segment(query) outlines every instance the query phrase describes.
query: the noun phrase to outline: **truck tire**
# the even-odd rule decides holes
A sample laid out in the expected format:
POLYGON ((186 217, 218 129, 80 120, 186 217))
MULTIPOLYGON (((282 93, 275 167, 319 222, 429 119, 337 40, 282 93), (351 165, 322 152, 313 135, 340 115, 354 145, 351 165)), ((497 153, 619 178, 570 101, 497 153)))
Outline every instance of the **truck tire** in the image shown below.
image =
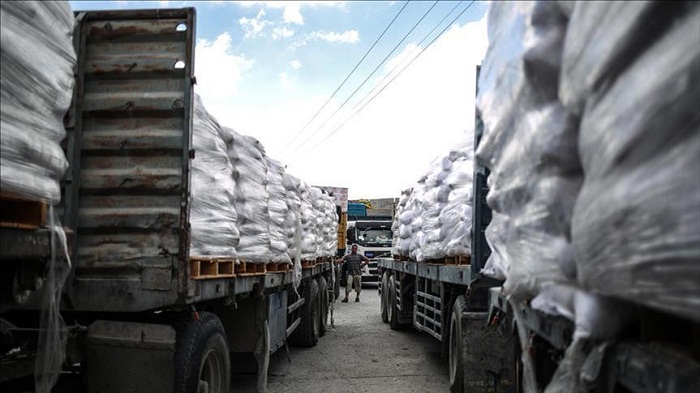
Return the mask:
POLYGON ((449 365, 450 391, 453 393, 464 393, 464 372, 466 348, 466 338, 462 326, 462 315, 463 311, 466 307, 466 302, 463 295, 459 295, 453 304, 450 322, 449 339, 449 365))
POLYGON ((230 389, 231 367, 229 349, 225 332, 222 323, 215 314, 207 312, 200 312, 198 320, 185 319, 176 327, 177 333, 177 340, 174 364, 174 393, 185 393, 203 391, 214 393, 228 393, 230 389))
POLYGON ((388 275, 386 272, 382 274, 382 279, 380 285, 381 293, 380 302, 380 306, 381 318, 383 323, 388 323, 389 320, 388 315, 388 275))
POLYGON ((323 337, 327 330, 327 321, 329 309, 329 299, 327 282, 325 278, 322 276, 318 278, 319 296, 319 306, 320 310, 319 323, 319 337, 323 337))
POLYGON ((395 278, 393 274, 389 279, 388 284, 389 290, 388 290, 387 313, 388 322, 392 330, 397 330, 401 328, 401 324, 399 322, 399 311, 397 308, 397 296, 401 295, 396 293, 395 278))
POLYGON ((289 344, 295 346, 308 347, 312 347, 317 344, 319 337, 319 290, 317 280, 309 280, 304 287, 302 293, 305 303, 301 306, 299 314, 301 318, 300 324, 289 337, 289 344))
POLYGON ((336 276, 334 286, 334 294, 336 301, 339 297, 340 293, 340 274, 336 274, 336 276))

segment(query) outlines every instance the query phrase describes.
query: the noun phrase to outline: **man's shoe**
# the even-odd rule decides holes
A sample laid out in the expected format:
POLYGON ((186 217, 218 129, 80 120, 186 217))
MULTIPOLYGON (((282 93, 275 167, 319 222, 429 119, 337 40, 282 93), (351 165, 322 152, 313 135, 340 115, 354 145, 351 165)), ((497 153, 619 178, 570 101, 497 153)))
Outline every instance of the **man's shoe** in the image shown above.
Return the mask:
POLYGON ((348 301, 348 299, 346 298, 344 299, 340 302, 347 303, 348 301))
POLYGON ((355 300, 355 302, 360 302, 360 300, 358 296, 355 300))

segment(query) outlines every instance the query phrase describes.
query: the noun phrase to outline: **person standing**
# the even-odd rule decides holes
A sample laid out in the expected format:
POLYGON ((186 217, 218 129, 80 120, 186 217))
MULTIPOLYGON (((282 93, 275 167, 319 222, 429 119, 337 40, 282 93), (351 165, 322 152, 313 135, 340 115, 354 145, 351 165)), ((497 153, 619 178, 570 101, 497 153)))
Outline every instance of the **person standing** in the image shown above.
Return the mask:
POLYGON ((357 245, 353 244, 351 248, 351 253, 343 257, 339 262, 344 264, 343 268, 347 271, 347 280, 345 290, 345 298, 341 301, 345 303, 349 301, 348 299, 353 283, 355 284, 356 297, 355 302, 360 302, 359 298, 361 290, 361 278, 362 268, 369 263, 369 259, 363 255, 357 254, 357 245))

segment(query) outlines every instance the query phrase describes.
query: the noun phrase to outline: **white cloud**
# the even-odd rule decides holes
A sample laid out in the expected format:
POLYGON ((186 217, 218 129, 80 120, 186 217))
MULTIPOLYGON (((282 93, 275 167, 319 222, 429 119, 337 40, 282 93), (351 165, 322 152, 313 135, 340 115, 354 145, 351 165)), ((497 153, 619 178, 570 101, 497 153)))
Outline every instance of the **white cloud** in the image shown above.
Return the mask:
POLYGON ((277 27, 273 29, 272 33, 272 37, 275 41, 276 40, 283 38, 288 38, 294 35, 295 31, 285 27, 277 27))
POLYGON ((310 33, 293 42, 290 47, 294 49, 305 46, 311 42, 320 40, 332 43, 345 43, 354 44, 360 42, 359 34, 357 30, 347 30, 341 33, 335 32, 327 32, 322 30, 318 30, 310 33))
POLYGON ((254 64, 254 60, 245 58, 245 56, 237 56, 231 53, 231 36, 227 33, 223 33, 212 42, 205 40, 198 40, 195 52, 196 56, 195 63, 195 72, 197 79, 196 90, 205 102, 219 102, 236 96, 239 91, 239 84, 246 71, 250 70, 254 64))
POLYGON ((348 30, 341 33, 331 32, 327 32, 320 30, 322 31, 316 31, 311 33, 311 37, 320 39, 328 42, 335 43, 355 43, 359 42, 359 34, 357 30, 348 30))
POLYGON ((304 20, 302 14, 301 16, 300 4, 296 3, 296 4, 292 3, 284 7, 284 11, 283 15, 284 21, 288 23, 292 23, 300 25, 304 25, 304 20))
POLYGON ((248 7, 261 4, 268 8, 275 9, 282 9, 284 22, 293 24, 302 25, 304 24, 304 18, 301 12, 302 7, 330 7, 345 8, 345 1, 241 1, 237 3, 246 7, 248 7))
POLYGON ((252 18, 241 17, 238 22, 245 33, 245 37, 248 38, 254 37, 260 35, 263 31, 266 25, 270 24, 270 22, 262 19, 265 15, 265 10, 260 10, 256 17, 251 19, 252 18))
MULTIPOLYGON (((287 94, 284 89, 295 87, 293 62, 289 63, 290 69, 277 75, 280 93, 270 95, 264 100, 239 99, 238 87, 254 61, 230 53, 230 37, 198 45, 196 70, 199 81, 197 88, 209 110, 223 124, 234 127, 238 132, 253 136, 262 142, 268 155, 288 166, 287 171, 310 184, 322 184, 349 187, 351 198, 399 197, 401 190, 411 186, 424 174, 433 158, 446 153, 456 139, 464 135, 464 130, 474 128, 475 70, 487 48, 486 17, 479 21, 451 28, 362 112, 316 149, 307 151, 346 118, 342 116, 311 138, 307 148, 292 152, 289 142, 326 100, 329 96, 305 96, 300 88, 294 89, 295 94, 287 94)), ((321 115, 297 141, 301 141, 345 100, 343 96, 331 102, 321 115)), ((418 52, 415 44, 405 48, 388 63, 385 73, 403 59, 410 59, 411 49, 418 52)), ((348 115, 350 108, 346 107, 342 112, 348 115)))
POLYGON ((290 66, 294 69, 300 69, 302 67, 302 63, 298 60, 294 60, 290 62, 290 66))
MULTIPOLYGON (((473 129, 476 64, 480 64, 488 44, 486 33, 486 17, 479 21, 451 28, 396 79, 386 90, 354 118, 317 148, 311 151, 304 149, 286 156, 289 171, 313 184, 337 184, 349 187, 351 198, 368 197, 398 197, 401 190, 411 186, 424 174, 433 159, 446 153, 467 129, 473 129), (361 152, 372 159, 360 161, 351 157, 352 152, 361 152), (327 170, 318 165, 319 161, 329 163, 327 170), (338 157, 338 150, 348 152, 338 157)), ((407 63, 420 50, 414 44, 408 46, 388 63, 385 73, 404 58, 407 63)), ((346 108, 343 115, 312 138, 308 148, 314 145, 349 116, 350 109, 346 108)), ((330 113, 338 106, 337 102, 328 105, 333 107, 330 113)), ((316 129, 313 125, 309 131, 316 129)))

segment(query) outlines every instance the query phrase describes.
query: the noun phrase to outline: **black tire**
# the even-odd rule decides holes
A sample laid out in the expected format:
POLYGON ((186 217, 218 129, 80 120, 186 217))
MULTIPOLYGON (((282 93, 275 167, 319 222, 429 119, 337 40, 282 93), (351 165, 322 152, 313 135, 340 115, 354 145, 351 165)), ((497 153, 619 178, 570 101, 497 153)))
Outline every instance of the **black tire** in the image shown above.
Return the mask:
POLYGON ((381 284, 380 285, 381 291, 380 304, 380 308, 381 318, 383 323, 388 323, 389 320, 388 315, 388 275, 385 271, 382 276, 381 284))
POLYGON ((302 293, 306 302, 301 307, 299 313, 301 320, 299 325, 289 337, 289 344, 295 346, 308 347, 312 347, 317 344, 319 337, 319 298, 318 294, 319 290, 317 280, 310 280, 304 285, 302 293))
POLYGON ((466 307, 466 303, 464 296, 460 295, 456 299, 453 305, 450 322, 449 337, 449 365, 450 391, 453 393, 464 393, 464 375, 466 348, 466 341, 465 333, 462 326, 462 314, 466 307))
POLYGON ((230 389, 230 374, 231 366, 229 349, 225 332, 222 323, 215 314, 207 312, 199 312, 199 319, 195 321, 188 318, 176 326, 177 334, 177 342, 174 363, 174 392, 179 393, 198 392, 201 384, 207 384, 209 393, 228 393, 230 389))
POLYGON ((401 324, 399 322, 399 311, 397 308, 397 296, 401 295, 396 293, 395 276, 393 275, 389 278, 388 287, 389 285, 387 308, 387 316, 389 325, 392 330, 397 330, 401 328, 401 324))
POLYGON ((325 278, 321 276, 318 278, 319 296, 319 305, 320 309, 319 318, 319 337, 323 337, 327 330, 327 323, 329 308, 329 299, 327 282, 325 278))
POLYGON ((334 294, 336 301, 339 297, 340 293, 340 275, 341 274, 337 273, 335 279, 334 290, 334 294))

